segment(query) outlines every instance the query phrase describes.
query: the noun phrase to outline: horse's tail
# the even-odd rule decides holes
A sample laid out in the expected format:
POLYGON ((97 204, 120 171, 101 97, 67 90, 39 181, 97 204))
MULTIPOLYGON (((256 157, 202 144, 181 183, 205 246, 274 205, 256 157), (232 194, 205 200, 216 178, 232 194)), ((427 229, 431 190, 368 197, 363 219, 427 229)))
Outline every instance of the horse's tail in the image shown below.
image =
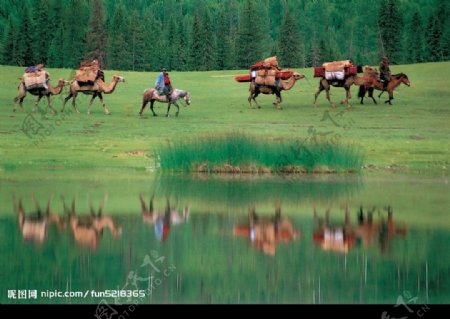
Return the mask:
POLYGON ((360 85, 362 86, 359 86, 358 96, 359 98, 363 98, 365 96, 366 90, 364 86, 365 85, 360 85))

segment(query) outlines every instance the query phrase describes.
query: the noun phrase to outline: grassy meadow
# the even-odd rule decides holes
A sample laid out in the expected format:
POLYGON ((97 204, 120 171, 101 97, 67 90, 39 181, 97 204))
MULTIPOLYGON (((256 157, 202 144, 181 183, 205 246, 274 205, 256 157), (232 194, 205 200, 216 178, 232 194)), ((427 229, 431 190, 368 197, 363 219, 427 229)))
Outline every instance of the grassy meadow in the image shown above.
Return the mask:
MULTIPOLYGON (((335 110, 331 109, 324 93, 319 98, 319 108, 313 109, 313 98, 318 86, 318 79, 312 77, 312 69, 296 69, 308 77, 296 83, 291 91, 282 93, 283 101, 281 111, 276 110, 272 104, 276 96, 260 95, 258 99, 262 109, 250 108, 248 102, 248 83, 236 83, 232 77, 247 71, 169 72, 174 87, 190 91, 192 103, 189 107, 180 106, 180 117, 175 117, 175 109, 171 109, 171 117, 165 118, 166 104, 155 103, 155 110, 159 117, 153 117, 147 108, 143 117, 138 117, 143 91, 147 88, 153 86, 157 73, 149 73, 105 71, 106 78, 110 80, 115 73, 125 77, 126 83, 119 83, 114 94, 103 96, 112 115, 105 116, 99 102, 95 101, 90 115, 85 114, 90 96, 79 95, 77 104, 81 114, 70 112, 71 102, 66 106, 66 114, 34 113, 32 118, 19 110, 13 113, 13 99, 17 94, 18 77, 22 76, 23 68, 0 66, 0 172, 4 177, 10 172, 55 170, 68 172, 66 169, 113 170, 119 174, 132 170, 145 171, 145 167, 155 167, 155 151, 170 142, 180 142, 206 136, 239 132, 269 141, 282 141, 295 139, 312 143, 323 142, 350 145, 363 154, 365 171, 393 170, 404 172, 437 172, 446 174, 449 166, 450 150, 449 101, 450 62, 392 66, 393 73, 405 72, 411 81, 411 87, 401 86, 394 92, 393 107, 383 103, 385 95, 377 106, 367 99, 365 105, 360 105, 357 96, 357 87, 352 88, 352 108, 348 111, 342 104, 335 110), (30 121, 30 117, 39 129, 38 134, 27 136, 22 130, 25 121, 30 121)), ((69 79, 73 76, 73 70, 65 69, 48 69, 53 84, 61 77, 69 79)), ((337 104, 346 94, 342 88, 331 88, 331 97, 337 104)), ((67 86, 62 95, 52 97, 53 106, 59 111, 68 90, 67 86)), ((36 98, 29 95, 24 100, 24 108, 30 113, 36 98)), ((47 111, 46 100, 42 98, 39 109, 47 111)))

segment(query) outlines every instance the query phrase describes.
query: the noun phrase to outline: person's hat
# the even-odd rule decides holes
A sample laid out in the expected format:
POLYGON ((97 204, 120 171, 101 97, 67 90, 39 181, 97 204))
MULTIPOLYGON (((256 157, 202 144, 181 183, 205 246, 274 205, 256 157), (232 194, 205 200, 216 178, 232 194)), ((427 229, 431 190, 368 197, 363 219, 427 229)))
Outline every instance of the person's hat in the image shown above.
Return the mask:
POLYGON ((389 57, 385 56, 384 55, 383 60, 388 60, 388 58, 389 57))
POLYGON ((163 66, 162 71, 166 71, 167 69, 164 67, 163 66))

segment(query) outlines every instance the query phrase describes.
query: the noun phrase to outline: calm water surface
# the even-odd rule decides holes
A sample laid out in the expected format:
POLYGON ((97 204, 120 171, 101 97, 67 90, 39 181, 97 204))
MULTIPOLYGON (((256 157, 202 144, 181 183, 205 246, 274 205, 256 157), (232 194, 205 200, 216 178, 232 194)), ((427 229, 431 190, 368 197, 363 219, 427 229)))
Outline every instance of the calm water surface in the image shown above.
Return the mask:
POLYGON ((103 300, 109 303, 302 303, 310 304, 361 303, 395 303, 401 301, 422 304, 447 303, 450 298, 450 220, 448 179, 444 177, 418 177, 393 175, 377 177, 350 177, 328 176, 294 178, 194 177, 161 176, 137 181, 95 176, 68 181, 42 178, 28 181, 7 178, 1 183, 0 226, 0 257, 2 268, 0 283, 0 303, 98 303, 103 300), (53 296, 68 291, 71 296, 53 296))

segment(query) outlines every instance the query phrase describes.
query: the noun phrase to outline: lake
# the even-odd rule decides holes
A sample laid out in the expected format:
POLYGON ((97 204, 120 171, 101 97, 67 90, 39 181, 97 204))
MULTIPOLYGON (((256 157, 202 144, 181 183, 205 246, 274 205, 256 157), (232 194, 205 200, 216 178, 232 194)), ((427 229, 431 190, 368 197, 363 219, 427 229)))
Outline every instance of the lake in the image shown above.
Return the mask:
POLYGON ((3 266, 0 283, 0 303, 28 303, 38 304, 71 303, 107 304, 140 303, 268 303, 329 304, 406 303, 429 304, 446 303, 450 298, 450 252, 446 244, 450 241, 450 197, 448 177, 389 174, 344 176, 334 175, 288 177, 284 176, 193 176, 161 175, 132 171, 119 178, 109 171, 95 171, 86 176, 82 172, 73 172, 70 176, 59 175, 56 168, 48 172, 14 172, 5 174, 0 187, 0 259, 3 266))

